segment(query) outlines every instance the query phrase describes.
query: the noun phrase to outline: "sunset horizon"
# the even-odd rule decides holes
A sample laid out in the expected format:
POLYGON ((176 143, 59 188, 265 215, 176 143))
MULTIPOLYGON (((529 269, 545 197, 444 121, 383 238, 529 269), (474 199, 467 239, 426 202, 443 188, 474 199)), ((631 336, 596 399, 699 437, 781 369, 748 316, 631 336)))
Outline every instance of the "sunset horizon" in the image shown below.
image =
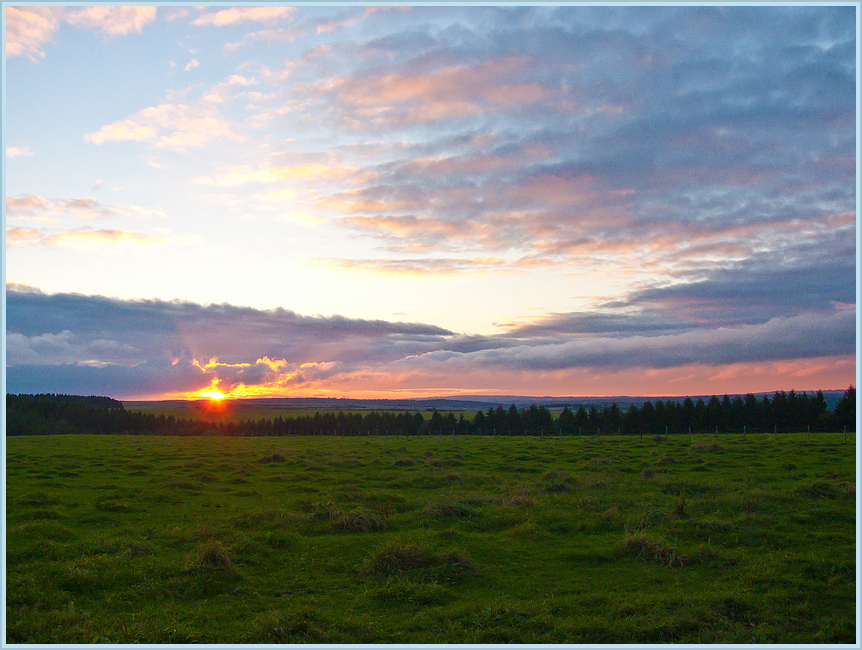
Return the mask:
POLYGON ((4 306, 6 392, 102 395, 122 400, 282 398, 413 399, 484 395, 552 397, 656 397, 843 390, 857 383, 857 16, 855 6, 661 7, 317 6, 5 6, 4 306))

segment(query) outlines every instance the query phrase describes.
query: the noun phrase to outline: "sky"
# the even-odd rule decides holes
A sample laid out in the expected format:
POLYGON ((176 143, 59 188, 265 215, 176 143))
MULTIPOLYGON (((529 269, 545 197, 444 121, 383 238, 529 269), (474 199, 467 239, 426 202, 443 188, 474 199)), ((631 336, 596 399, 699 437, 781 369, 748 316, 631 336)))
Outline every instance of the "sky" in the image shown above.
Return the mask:
POLYGON ((856 6, 250 6, 38 6, 5 4, 5 367, 7 392, 97 394, 123 399, 194 398, 213 391, 234 397, 304 396, 397 398, 453 395, 693 395, 844 388, 856 383, 857 35, 856 6))

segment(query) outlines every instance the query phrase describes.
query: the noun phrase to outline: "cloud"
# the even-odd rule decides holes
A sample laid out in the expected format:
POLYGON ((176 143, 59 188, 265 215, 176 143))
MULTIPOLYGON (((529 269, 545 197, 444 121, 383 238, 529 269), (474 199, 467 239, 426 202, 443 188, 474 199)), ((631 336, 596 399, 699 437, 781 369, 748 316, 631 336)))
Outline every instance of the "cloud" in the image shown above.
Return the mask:
POLYGON ((107 35, 113 36, 126 35, 132 33, 142 33, 143 27, 155 21, 157 16, 157 8, 141 6, 92 6, 78 9, 67 9, 64 17, 66 21, 75 26, 92 28, 100 30, 107 35))
POLYGON ((98 145, 111 141, 126 141, 153 142, 155 147, 183 151, 189 148, 199 147, 214 139, 225 138, 241 140, 241 136, 235 133, 230 122, 221 115, 217 108, 210 106, 196 107, 183 104, 162 104, 140 110, 127 118, 102 127, 97 131, 85 135, 85 141, 98 145))
POLYGON ((428 345, 452 335, 450 331, 431 325, 346 318, 342 316, 302 316, 286 309, 261 310, 224 304, 204 306, 189 302, 150 300, 123 300, 75 294, 45 294, 31 290, 21 291, 10 285, 7 289, 7 330, 31 336, 67 330, 83 337, 89 332, 117 340, 138 341, 136 347, 149 355, 187 357, 205 361, 216 356, 225 363, 240 363, 263 357, 288 359, 292 364, 318 361, 321 350, 339 351, 338 359, 345 360, 367 356, 369 344, 386 358, 391 358, 395 348, 406 346, 413 351, 428 349, 428 345))
POLYGON ((9 215, 21 213, 32 213, 38 210, 45 210, 48 206, 47 198, 34 196, 25 196, 20 198, 10 197, 6 197, 6 210, 9 215))
POLYGON ((357 174, 358 169, 336 164, 331 165, 315 163, 302 163, 300 164, 283 166, 271 165, 256 166, 242 165, 232 165, 221 169, 213 176, 204 176, 193 179, 197 183, 203 185, 214 185, 222 187, 234 187, 252 183, 274 183, 284 181, 303 181, 341 179, 357 174))
MULTIPOLYGON (((16 221, 45 221, 54 222, 71 217, 89 220, 108 217, 130 217, 146 219, 166 216, 164 211, 157 208, 132 205, 106 205, 93 197, 66 199, 51 199, 39 196, 25 195, 21 197, 6 197, 6 216, 16 221)), ((98 189, 102 183, 98 180, 93 189, 98 189)))
POLYGON ((63 9, 59 7, 17 7, 6 5, 6 58, 25 56, 32 61, 37 62, 45 58, 46 54, 43 47, 46 43, 50 42, 58 28, 63 9))
MULTIPOLYGON (((80 386, 121 397, 194 393, 215 382, 242 395, 283 394, 287 391, 336 391, 358 394, 364 391, 454 391, 481 388, 505 392, 515 386, 552 386, 552 380, 565 381, 552 391, 557 394, 571 393, 570 386, 610 386, 611 378, 626 384, 626 375, 648 378, 689 372, 724 383, 748 370, 764 381, 776 379, 767 373, 780 367, 798 382, 824 376, 829 368, 850 368, 845 361, 855 356, 855 305, 770 319, 756 324, 729 327, 682 323, 669 329, 657 313, 628 320, 586 314, 554 315, 495 336, 469 336, 426 324, 354 319, 341 316, 302 316, 286 309, 261 310, 224 304, 204 306, 189 302, 152 300, 125 300, 75 294, 45 294, 31 288, 7 285, 7 330, 9 391, 65 389, 76 376, 80 386)), ((691 385, 680 385, 678 394, 686 394, 691 385)))
POLYGON ((493 271, 499 273, 505 273, 510 266, 504 258, 492 257, 463 259, 455 258, 409 258, 397 259, 387 258, 365 259, 329 258, 317 260, 321 265, 351 271, 360 271, 393 275, 413 275, 417 276, 489 273, 493 271))
POLYGON ((297 11, 296 7, 264 6, 258 7, 234 7, 210 13, 205 13, 192 21, 192 25, 203 26, 209 25, 220 26, 228 26, 248 22, 274 23, 283 20, 291 20, 297 11))
POLYGON ((404 360, 398 363, 410 367, 443 365, 451 376, 472 367, 499 368, 511 371, 556 370, 575 368, 653 368, 660 369, 697 364, 715 366, 745 362, 756 362, 855 355, 855 311, 839 310, 827 315, 808 314, 787 318, 774 318, 762 324, 715 328, 652 336, 634 334, 622 337, 591 337, 483 350, 467 353, 440 351, 404 360))
POLYGON ((27 146, 20 147, 14 146, 7 146, 6 149, 6 157, 10 159, 18 157, 30 157, 34 155, 27 146))
POLYGON ((512 81, 529 69, 531 62, 528 57, 515 56, 474 65, 459 64, 445 65, 429 71, 410 71, 379 73, 357 76, 343 76, 302 87, 303 91, 319 97, 339 108, 347 119, 385 125, 399 125, 473 116, 486 109, 507 110, 536 104, 547 96, 548 91, 540 84, 527 80, 520 82, 512 81))
POLYGON ((194 69, 199 67, 200 65, 199 61, 196 59, 192 59, 184 68, 186 72, 188 72, 194 69))
POLYGON ((7 228, 6 232, 7 246, 13 247, 31 243, 42 238, 44 234, 37 230, 16 227, 14 228, 7 228))
POLYGON ((164 244, 173 241, 181 241, 182 238, 149 235, 143 232, 118 229, 94 229, 85 227, 65 231, 50 233, 32 229, 16 228, 6 229, 7 247, 24 247, 38 245, 70 248, 89 249, 100 247, 111 248, 122 245, 143 245, 164 244))

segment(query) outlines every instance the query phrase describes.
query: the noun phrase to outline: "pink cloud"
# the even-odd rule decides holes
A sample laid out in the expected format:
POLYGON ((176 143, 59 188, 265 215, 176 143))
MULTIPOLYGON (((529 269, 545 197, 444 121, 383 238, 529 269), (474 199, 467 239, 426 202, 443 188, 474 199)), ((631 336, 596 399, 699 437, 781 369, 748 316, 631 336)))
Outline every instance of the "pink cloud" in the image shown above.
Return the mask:
POLYGON ((411 123, 473 115, 487 107, 502 109, 531 105, 544 99, 548 93, 544 87, 534 82, 517 83, 509 81, 510 77, 528 68, 531 63, 524 57, 512 57, 473 66, 463 65, 448 65, 426 73, 399 73, 377 74, 362 78, 339 77, 311 87, 306 90, 323 94, 334 93, 342 106, 357 119, 411 123))
POLYGON ((62 7, 17 7, 6 5, 6 58, 25 56, 34 62, 44 59, 46 55, 43 46, 52 39, 59 26, 61 17, 64 10, 62 7))
POLYGON ((476 257, 474 258, 415 258, 399 259, 387 258, 365 259, 328 258, 318 260, 323 265, 344 270, 360 271, 390 275, 418 275, 416 276, 489 273, 493 271, 498 274, 506 272, 507 260, 499 257, 476 257))
POLYGON ((37 210, 45 210, 48 206, 48 202, 44 197, 30 196, 26 196, 21 198, 6 197, 6 208, 7 214, 31 213, 37 210))
POLYGON ((27 146, 22 147, 12 146, 8 146, 6 149, 6 157, 10 159, 21 157, 30 157, 34 155, 27 146))
POLYGON ((214 106, 196 107, 180 104, 162 104, 140 110, 126 119, 117 121, 102 127, 97 131, 85 135, 85 140, 97 145, 110 141, 140 141, 153 142, 157 148, 164 148, 182 151, 190 147, 199 147, 213 139, 221 138, 242 139, 233 130, 231 123, 222 116, 214 106))
POLYGON ((274 23, 283 20, 291 20, 297 11, 297 7, 273 6, 258 6, 256 7, 233 7, 210 13, 205 13, 194 20, 192 24, 198 26, 212 25, 217 26, 228 26, 246 22, 274 23))
POLYGON ((157 7, 133 6, 91 6, 78 9, 68 9, 65 15, 66 21, 73 25, 98 29, 111 36, 126 35, 132 33, 141 33, 144 26, 155 21, 157 14, 157 7))

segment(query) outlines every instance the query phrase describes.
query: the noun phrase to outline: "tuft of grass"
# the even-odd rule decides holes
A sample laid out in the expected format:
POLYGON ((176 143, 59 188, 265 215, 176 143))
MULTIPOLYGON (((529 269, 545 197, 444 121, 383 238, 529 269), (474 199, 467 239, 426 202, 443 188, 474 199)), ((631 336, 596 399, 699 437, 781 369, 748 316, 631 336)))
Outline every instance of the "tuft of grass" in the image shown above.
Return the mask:
POLYGON ((287 461, 287 458, 281 454, 273 453, 273 454, 265 456, 261 458, 256 462, 266 464, 276 462, 282 463, 287 461))
POLYGON ((315 502, 311 503, 308 517, 312 520, 329 520, 331 521, 341 515, 341 511, 337 509, 335 505, 330 501, 324 502, 315 502))
POLYGON ((458 503, 440 503, 429 505, 425 511, 428 515, 439 519, 446 518, 470 518, 478 516, 479 512, 473 507, 464 503, 456 502, 458 503))
POLYGON ((374 550, 367 555, 361 568, 363 573, 383 578, 404 575, 421 580, 428 580, 434 582, 440 579, 450 581, 469 576, 477 573, 476 566, 466 553, 456 550, 444 553, 440 553, 424 545, 408 544, 392 541, 374 550))
POLYGON ((384 516, 380 513, 359 510, 345 513, 339 513, 331 519, 332 527, 338 530, 352 532, 370 532, 388 529, 388 524, 384 516))
POLYGON ((34 493, 27 493, 18 498, 18 503, 27 506, 40 506, 55 505, 59 504, 59 499, 46 494, 42 492, 36 492, 34 493))
POLYGON ((519 507, 530 507, 534 505, 534 501, 530 497, 531 487, 527 484, 521 484, 513 491, 505 501, 505 505, 519 507))
POLYGON ((856 493, 855 483, 845 482, 838 483, 838 487, 843 493, 852 498, 855 499, 856 493))
POLYGON ((678 553, 676 547, 669 546, 662 538, 641 533, 626 535, 623 545, 626 552, 640 559, 649 560, 674 568, 685 566, 686 558, 678 553))
POLYGON ((679 499, 675 503, 670 513, 670 519, 678 519, 682 518, 687 517, 685 510, 685 495, 680 495, 679 499))
POLYGON ((227 569, 231 567, 231 562, 227 552, 223 545, 218 540, 211 540, 199 545, 197 549, 197 563, 202 566, 223 569, 227 569))
MULTIPOLYGON (((833 500, 837 498, 840 493, 838 488, 830 483, 822 482, 817 482, 809 486, 804 486, 795 491, 799 494, 806 497, 815 499, 818 498, 823 498, 833 500)), ((854 496, 855 494, 855 485, 854 487, 854 496)))
POLYGON ((641 472, 641 475, 640 473, 642 479, 648 479, 653 477, 655 473, 653 469, 648 467, 644 467, 641 472))
POLYGON ((709 443, 704 443, 692 445, 691 450, 696 451, 707 452, 712 453, 724 451, 724 448, 716 443, 713 442, 709 443))

